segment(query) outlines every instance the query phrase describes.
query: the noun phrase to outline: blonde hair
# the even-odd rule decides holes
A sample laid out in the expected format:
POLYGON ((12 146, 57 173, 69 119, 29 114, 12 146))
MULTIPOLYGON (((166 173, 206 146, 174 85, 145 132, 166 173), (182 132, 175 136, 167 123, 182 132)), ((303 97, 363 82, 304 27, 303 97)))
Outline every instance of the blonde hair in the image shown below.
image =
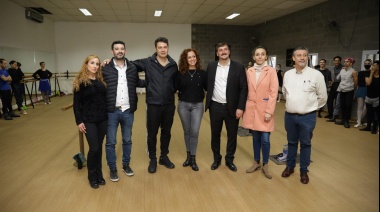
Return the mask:
MULTIPOLYGON (((95 58, 96 58, 100 61, 99 57, 95 55, 90 55, 86 57, 78 74, 75 78, 73 84, 73 91, 76 92, 80 90, 80 86, 82 83, 86 86, 91 84, 91 81, 89 76, 89 72, 87 68, 87 65, 89 61, 95 58)), ((102 73, 101 65, 99 63, 99 69, 96 74, 95 76, 100 82, 106 86, 106 84, 104 81, 102 73)))

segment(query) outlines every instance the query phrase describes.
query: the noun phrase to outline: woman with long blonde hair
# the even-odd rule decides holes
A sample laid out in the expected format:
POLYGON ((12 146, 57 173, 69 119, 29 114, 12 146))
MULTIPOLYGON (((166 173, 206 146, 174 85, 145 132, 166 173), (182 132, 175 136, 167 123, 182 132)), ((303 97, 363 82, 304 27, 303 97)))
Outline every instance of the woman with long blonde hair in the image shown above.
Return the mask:
POLYGON ((73 86, 74 96, 74 101, 73 106, 76 123, 80 132, 84 133, 88 142, 89 148, 87 159, 88 177, 91 187, 95 189, 99 187, 99 185, 105 185, 105 181, 102 172, 102 150, 103 140, 106 134, 107 128, 106 87, 106 85, 103 80, 102 71, 100 65, 100 58, 94 55, 90 55, 86 57, 78 74, 74 80, 73 86))

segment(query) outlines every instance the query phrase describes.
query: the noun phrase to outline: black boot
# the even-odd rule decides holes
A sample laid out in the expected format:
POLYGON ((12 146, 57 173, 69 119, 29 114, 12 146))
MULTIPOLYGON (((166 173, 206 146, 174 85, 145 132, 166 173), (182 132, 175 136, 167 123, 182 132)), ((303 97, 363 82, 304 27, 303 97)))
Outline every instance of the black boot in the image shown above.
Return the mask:
POLYGON ((371 127, 372 121, 367 121, 367 126, 358 130, 362 131, 371 131, 371 127))
POLYGON ((373 134, 377 134, 377 131, 378 125, 377 121, 375 121, 372 126, 371 133, 373 134))
POLYGON ((184 163, 183 162, 183 167, 186 167, 190 165, 190 152, 187 152, 187 157, 184 163))
POLYGON ((325 121, 328 122, 336 122, 337 116, 331 116, 333 117, 325 121))
POLYGON ((2 114, 4 115, 4 120, 13 120, 13 118, 7 113, 2 114))
POLYGON ((191 155, 190 158, 190 165, 192 169, 192 170, 196 171, 200 170, 199 169, 196 163, 195 155, 191 155))

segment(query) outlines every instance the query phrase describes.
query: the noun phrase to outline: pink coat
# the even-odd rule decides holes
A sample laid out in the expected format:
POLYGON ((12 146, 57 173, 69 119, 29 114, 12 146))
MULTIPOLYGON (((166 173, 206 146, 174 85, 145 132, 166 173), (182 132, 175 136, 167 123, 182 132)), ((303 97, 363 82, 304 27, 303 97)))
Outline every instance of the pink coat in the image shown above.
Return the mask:
POLYGON ((278 91, 278 82, 276 70, 273 67, 265 66, 260 74, 259 79, 256 84, 256 70, 252 67, 246 71, 248 87, 248 93, 245 111, 244 110, 242 126, 247 129, 265 132, 270 132, 274 131, 274 113, 278 91), (265 113, 268 113, 272 115, 271 119, 266 122, 265 119, 265 113))

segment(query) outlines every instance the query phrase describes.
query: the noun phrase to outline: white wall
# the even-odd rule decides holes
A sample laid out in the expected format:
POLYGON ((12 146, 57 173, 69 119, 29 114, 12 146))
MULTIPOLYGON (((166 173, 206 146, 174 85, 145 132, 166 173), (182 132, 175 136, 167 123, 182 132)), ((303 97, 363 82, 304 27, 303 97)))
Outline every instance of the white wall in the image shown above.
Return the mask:
POLYGON ((43 23, 38 23, 25 18, 25 9, 13 3, 6 0, 1 0, 0 9, 0 23, 1 27, 0 46, 19 48, 23 49, 43 51, 50 52, 55 52, 55 39, 54 22, 46 18, 45 18, 43 23))
POLYGON ((126 42, 126 57, 130 60, 134 60, 150 56, 155 52, 154 41, 157 37, 162 36, 168 38, 169 42, 169 55, 177 62, 180 54, 185 48, 191 48, 191 24, 166 24, 148 23, 144 24, 140 23, 97 23, 87 22, 83 23, 57 22, 55 26, 57 61, 57 72, 65 72, 67 69, 70 72, 77 72, 80 68, 83 61, 88 54, 94 54, 99 56, 101 60, 112 57, 111 50, 112 41, 119 40, 126 42))

